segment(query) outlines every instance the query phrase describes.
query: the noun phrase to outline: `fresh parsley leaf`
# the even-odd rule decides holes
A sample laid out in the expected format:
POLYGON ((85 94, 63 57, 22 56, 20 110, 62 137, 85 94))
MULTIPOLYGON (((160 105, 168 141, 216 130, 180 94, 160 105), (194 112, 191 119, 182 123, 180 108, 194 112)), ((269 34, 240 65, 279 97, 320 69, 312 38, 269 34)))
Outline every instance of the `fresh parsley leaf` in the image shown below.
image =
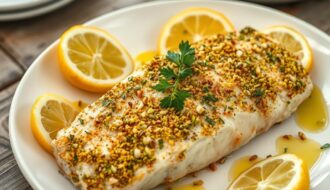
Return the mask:
POLYGON ((209 124, 213 126, 215 125, 215 121, 207 116, 205 117, 205 121, 209 124))
POLYGON ((181 62, 186 65, 189 66, 191 66, 195 60, 195 52, 194 48, 191 47, 188 41, 183 41, 179 44, 179 48, 181 53, 181 62))
POLYGON ((160 101, 160 106, 163 108, 170 108, 172 105, 172 100, 171 96, 168 96, 164 98, 160 101))
POLYGON ((183 80, 189 76, 191 76, 193 73, 191 68, 185 68, 184 70, 180 71, 179 76, 181 80, 183 80))
POLYGON ((178 111, 181 111, 184 107, 184 103, 186 99, 186 98, 190 97, 190 93, 186 91, 178 90, 179 91, 175 92, 175 97, 172 102, 172 106, 178 111))
POLYGON ((173 108, 177 111, 181 111, 184 107, 184 103, 186 99, 190 96, 189 92, 179 89, 179 85, 181 81, 188 77, 193 75, 193 71, 191 67, 195 60, 195 50, 190 45, 188 41, 182 41, 179 45, 180 52, 178 53, 173 52, 169 51, 167 52, 166 59, 174 63, 178 66, 177 73, 175 72, 173 68, 167 67, 160 69, 160 74, 166 79, 160 79, 158 85, 151 87, 154 89, 161 92, 165 92, 166 90, 170 90, 170 95, 163 98, 160 102, 160 106, 163 108, 173 108), (170 83, 169 80, 171 80, 174 79, 175 81, 170 83))
POLYGON ((163 79, 160 79, 160 81, 157 85, 152 87, 154 89, 161 92, 164 92, 168 89, 172 87, 172 85, 167 81, 163 79))
POLYGON ((321 150, 324 150, 330 148, 330 144, 328 143, 325 144, 320 147, 321 150))
POLYGON ((167 79, 172 79, 177 77, 173 70, 174 69, 169 68, 171 67, 165 67, 167 68, 162 68, 160 71, 161 75, 162 75, 167 79))
POLYGON ((180 54, 174 52, 168 51, 166 57, 166 59, 178 65, 180 65, 180 54))
POLYGON ((221 118, 219 118, 219 122, 223 124, 225 123, 223 119, 221 118))
POLYGON ((185 91, 179 90, 178 90, 171 95, 166 97, 161 100, 160 105, 163 108, 168 108, 172 107, 176 109, 177 111, 181 111, 182 110, 184 106, 184 102, 190 95, 191 94, 185 91))

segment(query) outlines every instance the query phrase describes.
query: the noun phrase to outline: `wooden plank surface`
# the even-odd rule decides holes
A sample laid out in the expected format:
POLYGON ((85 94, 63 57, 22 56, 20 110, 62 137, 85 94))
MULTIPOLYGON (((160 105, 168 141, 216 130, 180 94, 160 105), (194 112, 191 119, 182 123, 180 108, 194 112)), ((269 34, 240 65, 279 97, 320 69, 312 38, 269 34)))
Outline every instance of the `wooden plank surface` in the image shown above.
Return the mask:
POLYGON ((23 190, 24 189, 31 189, 31 188, 21 173, 18 167, 15 159, 11 150, 9 139, 8 134, 9 136, 8 129, 8 121, 9 109, 14 92, 18 83, 14 83, 14 84, 8 87, 0 92, 0 189, 6 190, 17 189, 23 190))
MULTIPOLYGON (((66 7, 46 15, 21 21, 9 22, 0 23, 0 190, 15 189, 22 190, 31 188, 22 175, 17 165, 11 150, 8 134, 8 113, 11 100, 19 80, 23 73, 37 56, 50 44, 59 37, 62 32, 72 25, 83 23, 93 18, 108 12, 130 5, 131 5, 149 0, 77 0, 66 7)), ((330 35, 330 0, 307 0, 298 3, 279 5, 271 5, 271 7, 278 9, 298 17, 314 25, 330 35)))
POLYGON ((16 58, 17 62, 27 68, 38 55, 61 35, 65 30, 74 25, 81 24, 91 19, 124 6, 131 5, 145 1, 143 0, 96 0, 91 3, 91 0, 78 0, 57 11, 49 13, 46 15, 21 21, 2 23, 0 23, 0 45, 2 46, 16 58))
MULTIPOLYGON (((47 14, 47 15, 16 22, 0 23, 0 45, 2 46, 15 57, 18 63, 22 64, 26 68, 30 65, 35 58, 47 47, 54 41, 69 27, 76 24, 80 24, 98 16, 125 6, 147 1, 149 0, 95 0, 92 4, 90 0, 80 0, 74 2, 60 10, 47 14)), ((325 31, 330 35, 330 25, 329 21, 330 15, 330 4, 330 0, 312 0, 288 5, 272 6, 273 7, 285 11, 306 21, 325 31)))
POLYGON ((18 65, 0 49, 0 90, 17 81, 18 80, 19 80, 23 73, 23 71, 18 65))

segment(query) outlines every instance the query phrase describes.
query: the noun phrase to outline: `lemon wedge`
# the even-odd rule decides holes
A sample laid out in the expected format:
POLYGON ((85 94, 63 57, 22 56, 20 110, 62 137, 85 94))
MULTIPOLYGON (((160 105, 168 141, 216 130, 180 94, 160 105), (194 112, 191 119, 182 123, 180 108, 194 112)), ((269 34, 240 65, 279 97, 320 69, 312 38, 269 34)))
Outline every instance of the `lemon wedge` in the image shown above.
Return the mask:
POLYGON ((284 154, 277 156, 268 158, 255 164, 245 171, 238 176, 233 182, 227 190, 275 190, 279 189, 284 190, 309 190, 309 172, 304 162, 299 158, 292 154, 284 154))
POLYGON ((52 139, 56 138, 57 132, 61 129, 70 126, 71 122, 75 119, 76 115, 81 111, 76 105, 65 98, 61 96, 53 94, 44 94, 36 99, 36 100, 32 107, 31 114, 30 124, 32 132, 35 138, 38 142, 47 152, 52 153, 52 149, 51 144, 52 139))
POLYGON ((169 50, 174 50, 182 40, 191 42, 195 42, 202 39, 207 36, 218 34, 223 34, 234 31, 234 27, 230 20, 225 16, 221 13, 212 9, 200 7, 196 7, 194 8, 190 8, 179 13, 170 19, 165 25, 161 31, 160 36, 158 40, 158 49, 160 53, 165 53, 169 50))
POLYGON ((107 32, 98 28, 85 26, 74 26, 65 32, 61 37, 58 49, 59 64, 62 72, 67 80, 76 87, 93 92, 104 92, 110 89, 113 85, 122 80, 132 73, 134 69, 134 62, 127 50, 120 43, 120 42, 107 32))
POLYGON ((269 35, 269 37, 286 49, 295 55, 300 59, 301 63, 307 72, 308 72, 312 69, 313 65, 313 54, 312 49, 304 35, 292 28, 287 26, 273 26, 261 31, 264 33, 269 35))

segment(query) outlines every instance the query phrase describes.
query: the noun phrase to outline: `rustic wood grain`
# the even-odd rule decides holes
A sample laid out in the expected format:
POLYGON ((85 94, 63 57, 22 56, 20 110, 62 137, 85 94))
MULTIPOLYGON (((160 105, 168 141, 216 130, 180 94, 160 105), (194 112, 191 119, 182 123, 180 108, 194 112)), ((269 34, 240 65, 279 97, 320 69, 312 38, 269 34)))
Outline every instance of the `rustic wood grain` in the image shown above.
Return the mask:
POLYGON ((6 88, 0 92, 0 177, 0 189, 7 190, 12 190, 17 189, 21 190, 26 189, 31 189, 31 188, 21 173, 18 167, 12 152, 11 150, 8 131, 8 115, 9 109, 11 102, 12 97, 18 83, 16 83, 6 88))
MULTIPOLYGON (((70 26, 83 23, 90 19, 122 7, 131 5, 149 0, 95 0, 92 4, 90 0, 80 0, 72 3, 66 7, 46 15, 21 21, 2 23, 0 23, 0 45, 13 55, 21 65, 27 68, 38 55, 55 40, 70 26)), ((285 11, 306 21, 325 31, 330 35, 330 24, 329 20, 330 16, 330 0, 312 0, 308 1, 304 1, 287 5, 274 5, 271 7, 285 11)))
MULTIPOLYGON (((91 2, 90 0, 80 0, 72 3, 66 7, 52 13, 39 17, 16 22, 4 23, 0 23, 0 44, 17 59, 17 61, 26 68, 30 65, 35 58, 50 44, 55 40, 70 26, 83 23, 92 18, 122 7, 135 4, 140 2, 149 1, 147 0, 99 0, 91 2)), ((311 0, 287 5, 273 6, 271 7, 282 10, 303 19, 330 34, 330 24, 329 20, 330 12, 330 0, 311 0)))
POLYGON ((48 14, 47 15, 15 22, 0 23, 0 44, 17 59, 18 62, 27 68, 38 55, 55 40, 67 29, 72 25, 81 24, 91 19, 124 6, 132 5, 140 2, 144 2, 144 0, 97 0, 93 1, 87 0, 78 0, 59 10, 48 14))
MULTIPOLYGON (((19 80, 23 72, 21 68, 26 69, 38 55, 64 31, 72 25, 84 23, 90 19, 108 12, 127 6, 149 0, 77 0, 68 6, 47 15, 22 21, 0 23, 0 190, 14 189, 19 190, 32 189, 22 175, 19 169, 12 153, 8 136, 8 113, 12 97, 18 83, 14 82, 19 80)), ((272 7, 283 11, 298 17, 314 25, 330 35, 330 0, 307 0, 302 2, 280 5, 269 5, 272 7)), ((325 190, 322 185, 319 189, 325 190)))
POLYGON ((19 79, 22 76, 23 72, 21 68, 16 65, 14 61, 9 58, 5 53, 0 50, 0 90, 1 90, 19 79))
POLYGON ((272 5, 270 6, 274 8, 288 13, 297 17, 315 26, 328 34, 330 34, 330 0, 306 0, 299 2, 295 3, 278 5, 272 5))

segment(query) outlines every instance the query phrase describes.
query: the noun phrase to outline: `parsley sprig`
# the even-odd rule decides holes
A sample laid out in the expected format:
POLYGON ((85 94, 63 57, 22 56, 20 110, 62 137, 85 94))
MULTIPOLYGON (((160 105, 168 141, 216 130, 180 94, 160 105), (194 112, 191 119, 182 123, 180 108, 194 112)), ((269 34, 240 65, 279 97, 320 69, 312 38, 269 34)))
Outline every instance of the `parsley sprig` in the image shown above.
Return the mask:
POLYGON ((170 95, 166 96, 161 100, 160 105, 163 108, 173 108, 178 111, 181 111, 184 107, 184 103, 186 99, 191 95, 189 92, 179 89, 179 85, 181 81, 182 81, 193 74, 192 67, 193 62, 194 64, 195 58, 195 50, 190 45, 188 41, 182 41, 179 45, 179 53, 168 51, 166 57, 166 59, 172 62, 178 67, 175 71, 170 67, 161 68, 160 73, 162 77, 157 85, 153 86, 152 88, 160 92, 170 91, 170 95))

